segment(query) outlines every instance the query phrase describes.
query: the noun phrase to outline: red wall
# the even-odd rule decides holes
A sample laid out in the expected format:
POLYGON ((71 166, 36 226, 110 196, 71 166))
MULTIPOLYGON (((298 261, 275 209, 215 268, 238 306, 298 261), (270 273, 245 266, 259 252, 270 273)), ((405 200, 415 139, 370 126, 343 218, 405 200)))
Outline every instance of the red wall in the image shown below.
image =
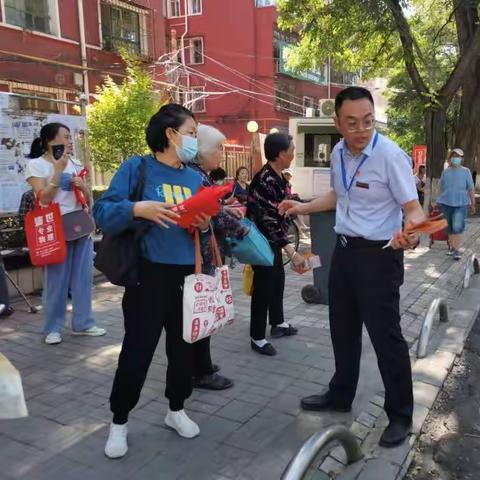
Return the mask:
MULTIPOLYGON (((49 64, 16 56, 15 54, 22 54, 69 64, 81 66, 80 41, 77 0, 59 0, 60 32, 62 38, 41 35, 0 25, 0 49, 9 53, 0 53, 1 68, 0 79, 46 86, 77 90, 82 91, 73 81, 73 73, 82 71, 71 66, 49 64)), ((101 84, 105 74, 124 76, 124 68, 119 57, 113 53, 102 50, 100 43, 98 0, 84 0, 84 16, 88 66, 94 70, 89 72, 89 90, 93 94, 97 85, 101 84)), ((149 56, 156 58, 165 52, 165 25, 163 15, 162 0, 140 0, 134 3, 150 10, 147 23, 149 31, 149 56)), ((0 15, 3 19, 3 11, 0 15)))
MULTIPOLYGON (((191 65, 194 69, 233 85, 233 88, 248 90, 263 94, 253 98, 237 93, 232 93, 222 96, 211 96, 206 99, 206 114, 197 114, 200 121, 214 125, 224 133, 228 139, 240 144, 250 144, 251 136, 246 130, 246 124, 251 120, 257 121, 261 132, 266 133, 273 127, 288 129, 289 114, 277 111, 275 107, 275 94, 274 85, 276 73, 273 56, 274 32, 277 15, 274 7, 256 8, 254 0, 237 0, 233 1, 217 0, 203 0, 203 11, 201 15, 189 16, 187 38, 200 36, 204 38, 204 54, 239 71, 251 79, 246 80, 205 58, 205 65, 191 65)), ((296 96, 301 104, 303 95, 314 97, 317 101, 328 96, 326 87, 280 75, 282 82, 294 83, 296 96)), ((167 37, 172 29, 176 29, 177 39, 183 34, 185 27, 184 17, 167 19, 167 37)), ((211 92, 225 91, 225 87, 206 81, 193 74, 190 78, 191 85, 201 85, 211 92)))

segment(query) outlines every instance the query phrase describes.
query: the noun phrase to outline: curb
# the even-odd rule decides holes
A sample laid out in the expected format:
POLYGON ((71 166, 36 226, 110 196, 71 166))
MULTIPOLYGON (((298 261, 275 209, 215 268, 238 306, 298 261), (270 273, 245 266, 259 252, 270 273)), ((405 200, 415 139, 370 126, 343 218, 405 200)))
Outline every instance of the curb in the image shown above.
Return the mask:
MULTIPOLYGON (((319 469, 330 477, 340 480, 401 480, 408 470, 415 454, 414 447, 426 419, 431 410, 456 359, 463 351, 465 342, 480 311, 480 278, 478 275, 472 278, 470 289, 463 290, 450 309, 450 319, 432 332, 428 357, 416 360, 412 365, 414 400, 414 412, 412 433, 406 442, 397 448, 389 449, 382 448, 378 444, 381 434, 389 422, 383 409, 384 393, 379 391, 370 401, 368 407, 357 416, 350 428, 357 438, 365 455, 364 459, 348 466, 345 454, 341 446, 332 449, 320 465, 319 469)), ((410 346, 410 356, 415 360, 418 339, 410 346)))

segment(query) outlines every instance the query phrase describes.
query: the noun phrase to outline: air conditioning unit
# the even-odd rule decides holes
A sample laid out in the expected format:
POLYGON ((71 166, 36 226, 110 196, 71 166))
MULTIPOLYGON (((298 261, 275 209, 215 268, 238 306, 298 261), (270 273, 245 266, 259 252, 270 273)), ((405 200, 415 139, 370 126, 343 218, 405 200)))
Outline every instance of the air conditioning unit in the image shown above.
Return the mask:
POLYGON ((333 99, 323 99, 325 100, 320 100, 319 105, 319 107, 320 117, 327 118, 331 118, 335 116, 335 100, 333 99))

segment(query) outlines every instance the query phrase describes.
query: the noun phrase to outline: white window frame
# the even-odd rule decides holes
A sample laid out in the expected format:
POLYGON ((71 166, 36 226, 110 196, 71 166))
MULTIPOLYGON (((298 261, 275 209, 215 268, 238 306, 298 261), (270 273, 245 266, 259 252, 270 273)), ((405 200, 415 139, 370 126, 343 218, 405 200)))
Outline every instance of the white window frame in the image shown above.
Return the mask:
POLYGON ((197 0, 200 4, 200 11, 198 12, 193 13, 192 11, 193 3, 196 0, 188 0, 188 14, 189 16, 193 16, 202 15, 203 11, 203 0, 197 0))
POLYGON ((175 0, 178 4, 178 15, 174 15, 172 14, 171 3, 172 0, 165 0, 165 9, 166 17, 169 18, 178 18, 182 16, 181 7, 181 0, 175 0))
MULTIPOLYGON (((49 14, 51 11, 50 20, 50 29, 52 33, 47 33, 40 31, 34 30, 30 30, 17 25, 11 24, 7 22, 6 15, 5 0, 0 0, 2 19, 0 25, 8 27, 14 29, 26 31, 34 33, 34 34, 58 39, 62 39, 61 34, 61 30, 60 21, 58 0, 48 0, 48 6, 49 14)), ((74 42, 77 44, 79 42, 74 42)), ((68 39, 64 39, 65 41, 68 39)))
POLYGON ((276 0, 255 0, 255 6, 258 8, 272 7, 276 7, 276 0))
POLYGON ((193 37, 188 39, 189 59, 189 65, 201 65, 205 63, 204 50, 205 52, 204 43, 204 38, 202 37, 193 37), (196 62, 194 56, 195 56, 195 52, 193 46, 193 42, 199 40, 200 40, 202 48, 201 49, 202 61, 200 62, 196 62))
POLYGON ((191 88, 190 86, 189 101, 189 106, 193 113, 206 113, 206 97, 204 97, 199 100, 202 102, 203 107, 202 109, 198 109, 199 102, 195 101, 196 95, 192 93, 193 91, 202 93, 198 96, 201 96, 205 94, 205 86, 192 86, 191 88))

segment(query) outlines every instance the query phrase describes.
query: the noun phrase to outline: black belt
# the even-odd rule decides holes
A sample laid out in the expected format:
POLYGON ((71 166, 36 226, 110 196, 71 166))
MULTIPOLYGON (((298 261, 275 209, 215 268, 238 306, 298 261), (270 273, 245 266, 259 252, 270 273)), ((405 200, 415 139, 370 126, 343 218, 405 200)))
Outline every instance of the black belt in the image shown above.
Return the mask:
POLYGON ((360 237, 353 237, 342 235, 338 235, 338 244, 344 248, 381 248, 385 246, 388 242, 387 240, 376 241, 370 240, 360 237))

